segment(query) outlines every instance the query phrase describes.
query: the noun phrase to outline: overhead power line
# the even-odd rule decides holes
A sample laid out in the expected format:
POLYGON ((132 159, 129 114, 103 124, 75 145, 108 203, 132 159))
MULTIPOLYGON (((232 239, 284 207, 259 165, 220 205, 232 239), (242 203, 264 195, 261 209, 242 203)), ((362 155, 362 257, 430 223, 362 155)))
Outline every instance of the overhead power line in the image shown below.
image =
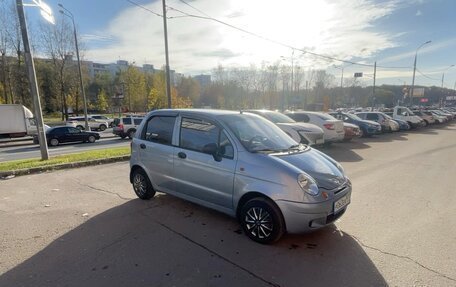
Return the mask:
MULTIPOLYGON (((195 10, 205 16, 191 14, 183 11, 168 5, 167 6, 169 9, 180 13, 185 16, 177 16, 169 17, 169 19, 176 18, 188 17, 201 19, 213 21, 244 33, 263 40, 270 42, 289 49, 302 52, 303 54, 307 54, 330 61, 336 61, 349 64, 373 68, 375 64, 369 64, 340 59, 335 57, 317 53, 303 49, 295 47, 285 43, 275 40, 253 32, 247 30, 236 26, 215 18, 209 15, 203 11, 197 8, 183 0, 179 0, 179 1, 195 10)), ((152 13, 157 16, 163 17, 163 16, 135 2, 131 0, 125 0, 132 4, 152 13)), ((377 65, 377 68, 390 69, 409 69, 412 67, 393 67, 383 66, 377 65)))
POLYGON ((431 80, 437 81, 441 81, 441 79, 433 78, 428 76, 422 72, 418 69, 415 70, 424 77, 431 80))

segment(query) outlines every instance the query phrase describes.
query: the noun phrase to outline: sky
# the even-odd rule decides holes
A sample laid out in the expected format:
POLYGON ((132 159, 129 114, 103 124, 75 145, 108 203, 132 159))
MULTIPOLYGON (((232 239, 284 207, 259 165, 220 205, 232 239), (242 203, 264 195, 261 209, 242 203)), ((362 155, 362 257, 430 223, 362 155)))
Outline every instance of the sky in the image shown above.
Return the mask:
MULTIPOLYGON (((432 41, 418 49, 415 85, 441 86, 444 74, 444 87, 454 89, 456 81, 456 63, 456 0, 346 0, 342 1, 328 0, 167 0, 169 54, 171 69, 189 75, 210 73, 216 66, 235 67, 261 66, 276 63, 287 65, 301 66, 305 69, 325 69, 340 79, 343 70, 345 79, 353 79, 354 72, 363 72, 363 77, 358 79, 361 84, 372 85, 375 61, 377 63, 376 80, 378 84, 410 85, 412 81, 413 64, 416 51, 424 42, 432 41), (225 24, 216 21, 194 17, 195 15, 219 20, 225 24)), ((163 23, 162 12, 162 1, 126 0, 43 0, 53 9, 57 24, 61 21, 58 4, 62 4, 74 14, 76 25, 85 49, 84 59, 109 64, 121 59, 137 65, 152 64, 158 69, 165 63, 163 23), (144 6, 139 7, 131 2, 144 6)), ((41 20, 37 8, 27 8, 26 12, 32 25, 41 20)))

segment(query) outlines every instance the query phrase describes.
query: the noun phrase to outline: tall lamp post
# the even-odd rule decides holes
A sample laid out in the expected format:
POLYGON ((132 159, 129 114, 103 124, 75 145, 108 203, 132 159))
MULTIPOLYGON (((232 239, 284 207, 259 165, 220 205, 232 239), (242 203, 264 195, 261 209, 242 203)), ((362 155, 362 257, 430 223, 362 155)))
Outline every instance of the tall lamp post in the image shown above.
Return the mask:
MULTIPOLYGON (((453 64, 451 65, 444 70, 442 74, 441 86, 442 90, 441 92, 443 93, 444 84, 444 80, 445 72, 456 65, 453 64)), ((441 99, 439 104, 442 106, 443 106, 443 98, 441 99)), ((456 83, 455 84, 456 86, 456 83)))
MULTIPOLYGON (((288 109, 290 108, 290 104, 289 102, 293 95, 294 87, 294 52, 295 52, 293 48, 291 58, 291 86, 290 90, 291 98, 289 94, 289 96, 287 102, 288 109)), ((288 57, 282 56, 280 57, 284 60, 288 59, 286 58, 288 57)))
POLYGON ((410 91, 410 106, 412 106, 413 102, 413 94, 414 90, 415 76, 416 71, 417 55, 419 49, 425 45, 430 43, 433 41, 427 41, 419 46, 416 50, 415 56, 414 59, 414 67, 413 72, 412 85, 410 91))
POLYGON ((340 82, 341 94, 343 97, 343 86, 344 70, 345 68, 351 65, 354 65, 352 64, 354 63, 350 64, 344 67, 345 66, 341 66, 333 65, 333 67, 341 70, 341 78, 340 82))
POLYGON ((88 122, 87 107, 87 103, 86 96, 84 88, 82 73, 80 58, 78 45, 77 34, 74 18, 73 14, 60 3, 57 5, 63 9, 64 10, 59 10, 60 13, 68 17, 72 20, 74 36, 76 52, 78 65, 79 78, 80 82, 80 88, 83 98, 84 111, 85 129, 86 131, 90 131, 90 128, 88 122))
POLYGON ((16 5, 20 26, 24 47, 24 52, 31 93, 33 98, 35 116, 40 147, 41 157, 42 160, 49 160, 49 155, 43 121, 39 92, 33 59, 28 36, 27 25, 23 7, 26 6, 39 7, 42 17, 52 24, 55 23, 51 8, 41 0, 33 0, 33 4, 24 4, 22 0, 16 0, 16 5))

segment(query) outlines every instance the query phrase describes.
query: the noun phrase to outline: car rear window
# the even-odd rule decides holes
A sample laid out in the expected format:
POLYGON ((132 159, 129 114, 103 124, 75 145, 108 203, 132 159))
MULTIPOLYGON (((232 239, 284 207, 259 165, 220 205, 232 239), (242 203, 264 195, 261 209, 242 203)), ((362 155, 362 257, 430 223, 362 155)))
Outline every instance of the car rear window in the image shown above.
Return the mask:
POLYGON ((155 116, 148 120, 145 129, 143 129, 142 139, 153 142, 170 145, 172 144, 172 139, 175 122, 176 118, 171 116, 155 116))

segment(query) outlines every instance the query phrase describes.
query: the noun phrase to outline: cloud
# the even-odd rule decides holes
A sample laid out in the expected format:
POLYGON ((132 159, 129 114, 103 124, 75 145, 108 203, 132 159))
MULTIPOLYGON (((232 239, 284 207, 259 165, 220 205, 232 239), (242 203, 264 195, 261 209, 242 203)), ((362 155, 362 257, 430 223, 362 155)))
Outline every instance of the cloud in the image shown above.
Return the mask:
MULTIPOLYGON (((437 42, 432 42, 420 49, 419 53, 421 54, 425 54, 429 53, 434 52, 441 49, 456 45, 456 38, 452 38, 437 42)), ((384 58, 379 60, 378 62, 383 64, 388 63, 396 62, 405 59, 409 58, 412 62, 414 55, 415 57, 416 50, 412 50, 405 52, 384 58)))
MULTIPOLYGON (((169 2, 168 29, 170 60, 171 68, 179 72, 192 73, 207 72, 219 64, 227 66, 246 66, 252 63, 275 62, 282 56, 291 56, 292 50, 277 43, 278 42, 298 48, 314 47, 313 52, 332 56, 348 60, 366 60, 385 49, 397 46, 395 34, 374 29, 374 25, 376 21, 392 14, 397 8, 397 3, 393 1, 379 3, 373 0, 319 1, 305 1, 283 0, 279 3, 275 1, 249 0, 231 0, 227 1, 195 0, 190 4, 211 16, 261 36, 256 37, 213 21, 191 17, 185 17, 175 9, 197 15, 202 15, 179 1, 169 2), (269 42, 263 38, 274 40, 269 42)), ((88 43, 87 59, 103 62, 112 62, 120 58, 140 64, 145 61, 159 67, 163 65, 164 57, 163 24, 162 19, 138 7, 133 6, 118 14, 107 26, 102 33, 90 33, 96 35, 105 36, 113 40, 100 47, 88 43)), ((317 60, 312 56, 295 51, 295 57, 305 65, 317 63, 322 66, 333 64, 325 60, 317 60)), ((157 13, 161 13, 161 1, 157 1, 144 6, 157 13)), ((87 35, 87 39, 96 39, 87 35)))
POLYGON ((422 14, 421 10, 417 10, 416 14, 414 15, 417 16, 421 16, 422 14))

